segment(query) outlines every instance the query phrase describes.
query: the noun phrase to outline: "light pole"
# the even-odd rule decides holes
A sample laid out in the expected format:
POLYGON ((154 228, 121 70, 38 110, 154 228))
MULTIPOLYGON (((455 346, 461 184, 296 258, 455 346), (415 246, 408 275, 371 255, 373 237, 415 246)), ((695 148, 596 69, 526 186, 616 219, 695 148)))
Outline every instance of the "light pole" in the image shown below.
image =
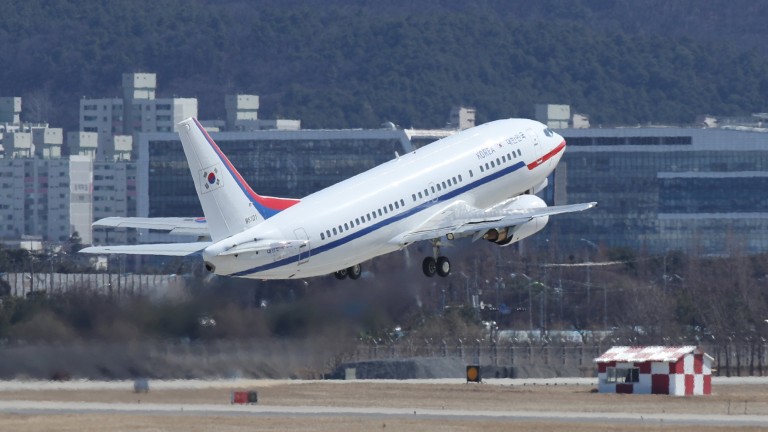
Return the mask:
POLYGON ((29 258, 30 272, 30 292, 34 291, 34 263, 35 257, 31 250, 27 250, 29 258))
POLYGON ((496 322, 499 323, 501 322, 501 299, 500 294, 502 290, 506 288, 502 277, 496 277, 496 322))
POLYGON ((541 331, 544 331, 544 324, 545 320, 544 315, 544 290, 549 288, 549 287, 531 277, 524 273, 510 273, 509 276, 513 278, 517 276, 523 276, 528 282, 528 327, 531 333, 533 333, 533 293, 531 289, 535 285, 539 287, 539 324, 541 327, 541 331))
POLYGON ((468 276, 463 272, 458 273, 465 279, 465 283, 466 301, 467 305, 470 305, 471 303, 470 291, 469 286, 469 276, 468 276))
MULTIPOLYGON (((586 275, 587 281, 586 279, 587 291, 587 302, 588 308, 591 301, 591 283, 590 266, 587 265, 586 271, 586 275)), ((584 238, 580 238, 580 240, 596 250, 600 248, 593 242, 589 240, 584 238)), ((591 258, 589 258, 589 253, 587 259, 591 262, 591 258)))
POLYGON ((530 332, 533 332, 532 304, 531 287, 533 279, 527 275, 523 273, 510 273, 510 277, 514 278, 517 276, 521 276, 525 278, 528 282, 527 286, 528 292, 528 301, 529 305, 528 309, 529 317, 529 328, 530 332))
MULTIPOLYGON (((607 322, 607 287, 603 284, 603 297, 604 303, 603 307, 604 311, 603 328, 606 331, 608 327, 607 322)), ((587 266, 587 302, 588 308, 590 303, 591 277, 591 259, 587 266)), ((584 238, 582 238, 579 240, 584 242, 597 251, 599 251, 599 247, 593 242, 584 238)))

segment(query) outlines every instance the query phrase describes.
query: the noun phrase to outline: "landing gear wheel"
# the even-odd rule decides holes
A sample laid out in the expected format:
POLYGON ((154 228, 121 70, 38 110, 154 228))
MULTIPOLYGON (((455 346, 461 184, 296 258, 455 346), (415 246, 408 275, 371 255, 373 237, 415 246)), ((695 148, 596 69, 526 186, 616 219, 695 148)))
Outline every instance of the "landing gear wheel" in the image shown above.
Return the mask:
POLYGON ((348 270, 347 269, 344 269, 334 272, 334 275, 337 279, 342 280, 347 278, 348 274, 348 270))
POLYGON ((422 268, 424 273, 428 277, 433 277, 437 272, 437 264, 435 259, 431 257, 428 257, 423 260, 422 268))
POLYGON ((451 268, 451 264, 448 258, 442 256, 437 258, 436 265, 436 271, 438 275, 442 277, 446 277, 450 274, 451 268))
POLYGON ((360 266, 361 265, 357 264, 353 266, 346 269, 347 274, 350 279, 355 280, 359 279, 361 276, 362 271, 360 266))

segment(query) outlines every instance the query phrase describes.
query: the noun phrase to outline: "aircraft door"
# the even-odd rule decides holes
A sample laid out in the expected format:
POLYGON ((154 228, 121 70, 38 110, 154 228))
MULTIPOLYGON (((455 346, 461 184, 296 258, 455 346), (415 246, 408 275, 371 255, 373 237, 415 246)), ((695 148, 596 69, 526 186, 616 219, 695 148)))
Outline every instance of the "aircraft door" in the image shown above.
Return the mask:
POLYGON ((537 159, 544 156, 545 152, 544 147, 540 142, 538 134, 532 129, 526 129, 526 135, 532 140, 533 146, 534 155, 537 159))
POLYGON ((308 236, 306 232, 303 228, 299 228, 294 231, 297 240, 305 240, 307 241, 306 245, 300 246, 298 258, 298 265, 304 264, 309 260, 311 253, 310 243, 308 236))

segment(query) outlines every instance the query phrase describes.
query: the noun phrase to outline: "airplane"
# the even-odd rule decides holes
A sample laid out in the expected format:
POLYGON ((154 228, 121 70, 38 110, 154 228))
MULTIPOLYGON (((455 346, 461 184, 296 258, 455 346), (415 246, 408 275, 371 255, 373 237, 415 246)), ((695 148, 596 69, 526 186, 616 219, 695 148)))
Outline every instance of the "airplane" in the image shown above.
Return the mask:
POLYGON ((451 272, 451 262, 440 251, 446 242, 461 238, 484 239, 503 247, 511 245, 543 229, 552 215, 586 210, 595 206, 595 202, 548 207, 536 194, 547 186, 548 178, 565 151, 566 143, 563 137, 537 121, 525 119, 497 120, 465 130, 415 150, 298 200, 258 195, 254 192, 196 118, 188 118, 178 124, 178 131, 205 218, 171 218, 111 217, 96 221, 93 226, 143 228, 164 230, 174 234, 193 234, 206 241, 186 243, 92 246, 79 252, 97 254, 136 254, 182 256, 202 253, 206 270, 217 275, 259 279, 295 279, 333 274, 339 279, 359 279, 362 273, 361 264, 375 257, 402 249, 415 242, 431 242, 432 254, 424 258, 422 268, 424 275, 447 277, 451 272))

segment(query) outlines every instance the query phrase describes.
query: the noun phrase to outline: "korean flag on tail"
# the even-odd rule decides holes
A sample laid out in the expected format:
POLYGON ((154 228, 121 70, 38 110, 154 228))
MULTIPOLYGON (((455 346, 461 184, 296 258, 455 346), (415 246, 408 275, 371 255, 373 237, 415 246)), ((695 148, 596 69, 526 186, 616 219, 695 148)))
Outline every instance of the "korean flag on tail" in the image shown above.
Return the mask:
POLYGON ((202 193, 206 193, 222 187, 222 176, 223 172, 220 164, 217 164, 202 170, 200 170, 201 190, 202 193))

